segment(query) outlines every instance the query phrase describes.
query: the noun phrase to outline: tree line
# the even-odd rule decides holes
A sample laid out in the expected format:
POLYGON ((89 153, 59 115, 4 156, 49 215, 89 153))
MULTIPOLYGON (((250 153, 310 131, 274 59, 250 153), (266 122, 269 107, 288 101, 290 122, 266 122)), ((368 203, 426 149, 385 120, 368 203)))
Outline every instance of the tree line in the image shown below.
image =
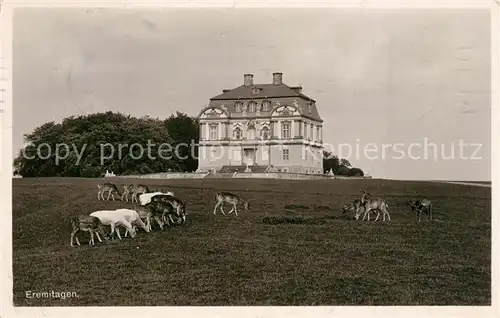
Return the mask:
MULTIPOLYGON (((146 116, 138 118, 120 113, 109 112, 67 117, 59 123, 49 122, 36 128, 30 133, 24 135, 25 145, 19 152, 13 163, 14 173, 26 177, 102 177, 106 171, 111 171, 118 175, 133 175, 171 171, 176 172, 194 172, 198 167, 198 154, 199 126, 197 118, 178 112, 163 120, 146 116), (147 149, 148 153, 144 154, 144 147, 132 147, 133 144, 144 145, 145 140, 154 145, 169 144, 171 149, 177 149, 175 155, 169 156, 162 155, 162 149, 154 146, 147 149), (123 145, 130 145, 122 150, 123 145), (180 145, 192 145, 188 147, 180 145)), ((325 173, 332 170, 335 175, 350 176, 363 176, 362 169, 352 167, 348 160, 339 158, 325 151, 323 161, 325 173)))

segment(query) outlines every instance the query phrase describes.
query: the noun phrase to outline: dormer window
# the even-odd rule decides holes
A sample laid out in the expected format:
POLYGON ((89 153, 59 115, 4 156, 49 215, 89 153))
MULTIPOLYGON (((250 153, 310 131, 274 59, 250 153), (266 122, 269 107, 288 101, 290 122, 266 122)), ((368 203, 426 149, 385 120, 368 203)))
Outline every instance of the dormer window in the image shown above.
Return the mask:
POLYGON ((257 87, 253 87, 252 90, 252 95, 257 95, 259 94, 261 89, 257 87))
POLYGON ((256 111, 256 102, 252 101, 250 103, 249 101, 248 108, 248 112, 252 113, 256 111))
POLYGON ((312 112, 312 107, 313 103, 311 102, 309 102, 308 105, 308 113, 311 114, 312 112))
POLYGON ((242 112, 242 102, 236 102, 235 104, 236 112, 238 113, 242 112))
POLYGON ((262 103, 262 111, 269 111, 270 109, 271 102, 268 100, 264 100, 262 103))

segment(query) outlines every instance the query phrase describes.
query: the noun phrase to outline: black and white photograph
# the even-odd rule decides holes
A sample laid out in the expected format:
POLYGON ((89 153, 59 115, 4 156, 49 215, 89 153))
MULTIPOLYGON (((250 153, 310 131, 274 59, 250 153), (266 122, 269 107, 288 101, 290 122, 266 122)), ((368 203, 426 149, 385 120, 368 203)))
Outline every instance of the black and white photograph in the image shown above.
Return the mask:
POLYGON ((13 217, 4 231, 10 258, 4 265, 3 287, 14 312, 20 307, 133 307, 246 306, 247 315, 254 306, 325 306, 343 308, 371 306, 458 306, 496 310, 492 218, 498 217, 498 175, 498 122, 492 114, 498 116, 498 53, 497 6, 440 8, 299 6, 239 6, 230 1, 224 6, 125 5, 85 4, 50 6, 41 4, 28 6, 8 4, 11 30, 2 41, 4 85, 2 91, 2 179, 6 179, 4 214, 13 217))

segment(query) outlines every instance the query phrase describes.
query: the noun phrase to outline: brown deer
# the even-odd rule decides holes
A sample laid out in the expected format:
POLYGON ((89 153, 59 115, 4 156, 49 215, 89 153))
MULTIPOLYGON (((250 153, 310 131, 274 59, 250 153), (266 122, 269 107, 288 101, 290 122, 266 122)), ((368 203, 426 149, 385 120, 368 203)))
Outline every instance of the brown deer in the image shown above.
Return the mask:
POLYGON ((419 223, 421 220, 421 214, 423 210, 426 213, 427 217, 425 218, 429 221, 432 221, 432 203, 430 200, 426 199, 421 199, 423 200, 408 200, 408 204, 409 204, 413 212, 417 211, 417 216, 419 223))
POLYGON ((236 216, 238 216, 237 209, 237 205, 239 204, 243 205, 243 206, 247 212, 249 211, 250 207, 249 202, 245 200, 239 196, 235 194, 227 192, 220 192, 215 195, 216 202, 213 213, 216 214, 217 207, 218 209, 219 207, 223 215, 226 215, 223 209, 223 205, 224 203, 228 203, 232 205, 232 209, 227 213, 230 214, 234 211, 236 216))
POLYGON ((355 216, 356 220, 359 219, 361 212, 361 207, 364 207, 364 211, 363 220, 368 216, 369 221, 369 215, 373 210, 377 210, 377 216, 374 222, 378 220, 381 211, 383 214, 383 221, 385 221, 386 214, 389 220, 387 221, 391 221, 389 213, 387 209, 388 205, 384 199, 378 198, 367 198, 367 196, 371 196, 371 194, 366 192, 363 189, 363 194, 361 200, 361 206, 358 208, 355 216))
POLYGON ((139 202, 138 196, 141 194, 145 193, 149 193, 150 191, 147 185, 146 185, 138 184, 140 185, 135 185, 132 192, 132 202, 139 202))
POLYGON ((80 231, 89 232, 91 237, 89 241, 89 245, 95 245, 94 236, 94 232, 101 243, 102 241, 99 235, 99 231, 107 241, 108 240, 108 236, 105 229, 103 225, 97 217, 83 215, 71 217, 70 220, 72 228, 71 238, 70 242, 70 246, 73 247, 73 240, 76 239, 77 245, 81 245, 79 241, 77 236, 74 236, 80 231))
POLYGON ((361 201, 360 199, 356 199, 352 202, 350 202, 350 203, 343 206, 343 210, 342 214, 344 214, 349 211, 357 211, 359 206, 361 206, 361 201))
POLYGON ((124 190, 121 197, 121 200, 124 201, 124 197, 127 202, 128 202, 128 196, 132 194, 134 187, 134 186, 129 184, 125 184, 124 186, 123 184, 123 190, 124 190))
MULTIPOLYGON (((168 225, 167 215, 170 220, 174 224, 173 216, 181 220, 181 223, 185 223, 187 215, 186 208, 186 204, 178 198, 174 196, 161 194, 162 195, 157 195, 151 198, 151 203, 161 202, 165 203, 170 204, 172 208, 172 212, 168 213, 163 213, 163 219, 168 225)), ((164 207, 164 210, 169 209, 164 207)))
POLYGON ((110 196, 114 199, 112 200, 115 201, 115 199, 114 195, 115 193, 118 197, 120 194, 117 188, 114 184, 110 183, 105 183, 101 184, 98 184, 98 199, 99 201, 101 197, 103 201, 104 199, 104 193, 108 192, 108 195, 106 200, 109 200, 110 196))

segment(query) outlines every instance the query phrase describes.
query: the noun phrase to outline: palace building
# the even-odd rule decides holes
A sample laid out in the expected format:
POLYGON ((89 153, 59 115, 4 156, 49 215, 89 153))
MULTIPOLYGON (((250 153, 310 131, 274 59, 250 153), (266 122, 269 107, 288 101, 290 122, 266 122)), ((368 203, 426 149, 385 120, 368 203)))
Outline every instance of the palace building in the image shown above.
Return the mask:
POLYGON ((209 104, 199 114, 200 133, 199 150, 199 171, 235 172, 239 171, 266 172, 270 171, 313 174, 323 174, 322 143, 322 120, 318 112, 315 100, 303 94, 300 86, 288 86, 282 82, 282 73, 273 73, 272 84, 253 84, 253 74, 245 74, 243 84, 233 89, 224 89, 221 94, 211 98, 209 104))

